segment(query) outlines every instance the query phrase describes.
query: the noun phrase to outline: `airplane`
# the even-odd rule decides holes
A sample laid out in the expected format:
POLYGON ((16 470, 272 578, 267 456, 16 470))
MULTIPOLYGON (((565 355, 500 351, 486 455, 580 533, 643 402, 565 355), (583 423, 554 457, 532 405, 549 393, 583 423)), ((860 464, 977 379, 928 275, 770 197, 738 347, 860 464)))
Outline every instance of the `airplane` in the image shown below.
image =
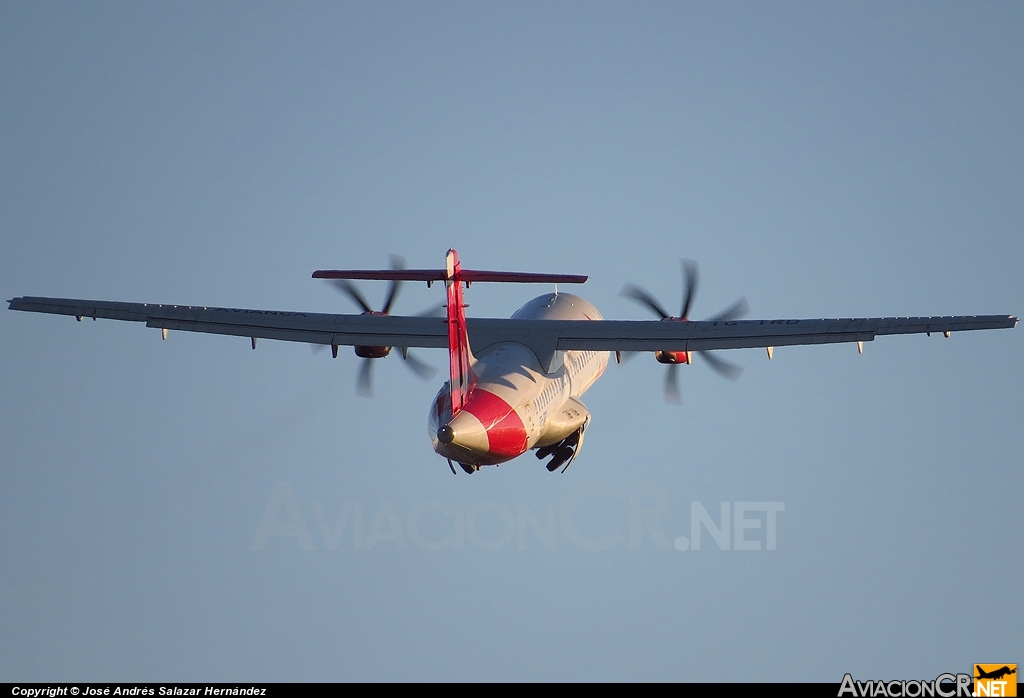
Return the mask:
POLYGON ((740 369, 710 352, 738 348, 764 348, 770 360, 775 347, 832 343, 856 343, 860 352, 864 343, 883 335, 964 331, 1015 327, 1019 318, 1009 315, 819 319, 743 320, 747 302, 742 299, 721 314, 700 322, 688 318, 697 285, 696 264, 683 260, 684 295, 681 313, 673 317, 644 289, 628 284, 621 293, 657 314, 659 320, 606 320, 593 305, 578 295, 557 291, 558 284, 583 284, 588 276, 462 269, 456 250, 449 249, 443 269, 406 269, 394 262, 388 270, 318 270, 312 278, 335 280, 364 310, 356 315, 134 303, 21 296, 8 301, 11 310, 138 322, 160 330, 165 340, 170 330, 249 337, 254 350, 259 338, 330 346, 335 359, 340 346, 350 346, 364 360, 359 385, 368 387, 371 362, 386 356, 397 346, 408 361, 410 348, 447 348, 450 375, 433 400, 428 414, 428 430, 434 451, 468 473, 506 462, 532 450, 550 471, 565 471, 578 455, 592 415, 579 398, 605 371, 613 353, 618 361, 633 352, 653 352, 657 361, 668 366, 664 395, 669 402, 678 402, 677 367, 692 362, 696 354, 725 377, 735 377, 740 369), (555 284, 555 292, 534 297, 508 318, 466 318, 463 290, 482 282, 555 284), (445 317, 389 315, 399 283, 407 281, 443 282, 446 290, 445 317), (349 283, 360 278, 393 282, 383 309, 375 312, 349 283))
POLYGON ((1004 666, 991 672, 986 672, 981 669, 980 665, 975 665, 977 676, 974 678, 981 679, 990 679, 997 680, 1002 678, 1005 676, 1016 673, 1016 668, 1011 669, 1009 666, 1004 666))

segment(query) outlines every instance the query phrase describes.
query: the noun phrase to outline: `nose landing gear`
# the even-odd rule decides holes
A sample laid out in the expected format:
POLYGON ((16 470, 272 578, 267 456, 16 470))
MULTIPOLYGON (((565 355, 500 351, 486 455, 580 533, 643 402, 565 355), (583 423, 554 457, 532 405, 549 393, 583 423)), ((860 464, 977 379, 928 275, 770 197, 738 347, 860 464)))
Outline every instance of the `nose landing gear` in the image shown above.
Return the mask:
MULTIPOLYGON (((460 463, 460 461, 459 466, 468 474, 472 474, 480 469, 480 465, 460 463)), ((455 471, 454 465, 451 459, 447 459, 448 464, 453 474, 456 474, 456 469, 455 471)))

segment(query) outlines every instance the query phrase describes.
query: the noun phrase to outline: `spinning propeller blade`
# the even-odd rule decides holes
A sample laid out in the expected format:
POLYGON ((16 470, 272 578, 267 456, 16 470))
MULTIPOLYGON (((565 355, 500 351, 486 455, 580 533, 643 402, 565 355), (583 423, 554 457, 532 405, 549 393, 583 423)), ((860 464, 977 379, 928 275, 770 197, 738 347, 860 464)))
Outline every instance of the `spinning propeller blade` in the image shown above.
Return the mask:
POLYGON ((333 279, 330 284, 344 294, 348 295, 364 312, 368 313, 373 312, 372 308, 357 288, 349 281, 345 279, 333 279))
POLYGON ((428 380, 434 376, 437 372, 436 368, 415 357, 406 347, 401 347, 401 353, 407 367, 420 378, 424 380, 428 380))
POLYGON ((667 403, 679 405, 682 403, 680 391, 678 383, 678 364, 669 364, 665 375, 664 398, 667 403))
POLYGON ((743 296, 732 305, 718 314, 706 319, 710 321, 726 321, 739 319, 745 316, 749 311, 749 305, 743 296))
POLYGON ((737 380, 745 368, 721 358, 711 351, 700 351, 696 352, 707 362, 709 367, 721 376, 733 381, 737 380))
MULTIPOLYGON (((392 280, 381 312, 388 315, 400 288, 402 282, 398 280, 392 280)), ((392 270, 400 270, 405 268, 405 262, 404 258, 392 254, 390 258, 392 270)))
POLYGON ((373 398, 372 387, 372 371, 374 359, 364 358, 360 366, 357 381, 357 392, 361 397, 373 398))
POLYGON ((619 295, 632 299, 650 310, 661 319, 668 319, 670 316, 650 293, 641 287, 628 283, 621 291, 619 295))
POLYGON ((695 260, 681 259, 681 264, 683 276, 683 300, 681 312, 679 317, 685 320, 689 318, 689 313, 691 309, 699 281, 699 268, 695 260))

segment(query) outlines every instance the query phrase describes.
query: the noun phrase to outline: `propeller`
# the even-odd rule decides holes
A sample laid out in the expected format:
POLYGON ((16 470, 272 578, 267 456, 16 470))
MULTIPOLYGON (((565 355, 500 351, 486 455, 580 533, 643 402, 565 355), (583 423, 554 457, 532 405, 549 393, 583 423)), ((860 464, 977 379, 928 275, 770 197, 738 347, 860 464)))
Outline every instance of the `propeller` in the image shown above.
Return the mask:
MULTIPOLYGON (((671 316, 653 295, 645 289, 629 282, 624 286, 620 294, 644 307, 663 320, 688 321, 699 282, 699 267, 695 261, 682 258, 683 292, 681 310, 678 316, 671 316)), ((743 371, 743 367, 723 359, 710 350, 699 350, 693 352, 701 357, 713 371, 730 380, 736 380, 743 371)), ((674 404, 681 404, 681 398, 678 382, 678 361, 664 361, 668 364, 665 376, 664 395, 666 402, 674 404)), ((742 297, 733 304, 708 320, 713 321, 726 321, 741 318, 750 310, 746 298, 742 297)))
MULTIPOLYGON (((389 315, 403 283, 397 280, 391 281, 381 310, 375 311, 354 283, 346 279, 330 279, 331 285, 351 300, 362 310, 363 314, 382 315, 389 315)), ((358 394, 364 397, 372 397, 373 363, 375 358, 382 358, 390 352, 390 347, 357 347, 357 349, 377 350, 378 356, 364 356, 358 372, 356 389, 358 394)), ((427 380, 437 373, 437 369, 414 356, 407 347, 399 347, 404 364, 416 375, 423 380, 427 380)), ((446 306, 442 303, 415 314, 421 317, 437 317, 446 306)), ((396 255, 390 255, 391 269, 398 270, 405 268, 405 259, 396 255)), ((314 351, 322 350, 325 345, 313 345, 314 351)))

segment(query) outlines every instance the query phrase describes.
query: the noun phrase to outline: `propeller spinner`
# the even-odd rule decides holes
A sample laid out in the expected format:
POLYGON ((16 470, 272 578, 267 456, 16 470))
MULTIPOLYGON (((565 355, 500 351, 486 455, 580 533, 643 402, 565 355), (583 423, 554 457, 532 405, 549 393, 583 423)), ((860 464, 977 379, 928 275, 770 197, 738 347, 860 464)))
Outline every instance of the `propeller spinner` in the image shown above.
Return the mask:
MULTIPOLYGON (((724 360, 711 351, 656 351, 655 356, 657 361, 668 365, 665 378, 664 395, 666 402, 674 404, 682 404, 678 382, 678 364, 692 364, 692 354, 699 354, 710 368, 720 375, 731 380, 736 380, 743 371, 743 367, 724 360)), ((630 299, 649 310, 661 319, 669 321, 688 321, 694 299, 699 282, 699 268, 695 260, 681 259, 683 282, 683 294, 681 310, 678 316, 671 316, 651 293, 635 284, 627 283, 619 294, 630 299)), ((724 321, 742 318, 750 308, 745 298, 741 297, 739 301, 707 320, 714 321, 724 321)))

